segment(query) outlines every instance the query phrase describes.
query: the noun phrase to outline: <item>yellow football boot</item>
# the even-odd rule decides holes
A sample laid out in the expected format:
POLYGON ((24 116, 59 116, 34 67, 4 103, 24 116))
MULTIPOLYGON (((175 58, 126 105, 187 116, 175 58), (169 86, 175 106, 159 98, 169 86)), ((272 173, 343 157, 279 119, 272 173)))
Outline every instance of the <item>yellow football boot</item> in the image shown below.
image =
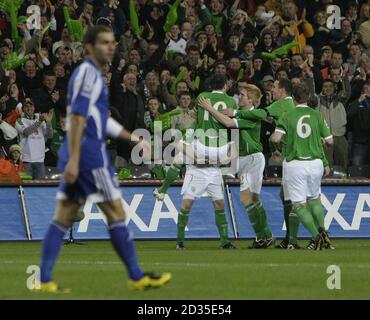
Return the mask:
POLYGON ((145 273, 143 277, 139 280, 135 281, 130 279, 129 281, 128 279, 128 288, 129 290, 138 291, 143 291, 149 289, 158 288, 163 286, 170 281, 172 277, 171 273, 164 273, 160 275, 158 275, 151 273, 145 273))

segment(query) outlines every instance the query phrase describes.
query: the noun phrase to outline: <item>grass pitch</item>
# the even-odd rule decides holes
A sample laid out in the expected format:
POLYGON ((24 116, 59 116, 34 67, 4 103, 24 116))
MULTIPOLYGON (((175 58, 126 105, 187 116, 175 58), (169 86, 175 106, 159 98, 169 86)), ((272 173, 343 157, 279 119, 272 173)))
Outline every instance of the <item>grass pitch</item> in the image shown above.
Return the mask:
POLYGON ((239 249, 230 251, 218 249, 218 241, 187 241, 186 251, 174 251, 175 241, 136 241, 140 261, 144 269, 157 272, 168 271, 173 273, 173 280, 165 288, 143 292, 129 292, 126 287, 127 277, 124 269, 108 241, 86 241, 84 246, 73 245, 64 247, 53 275, 62 286, 71 288, 73 293, 62 295, 53 295, 29 292, 26 286, 26 280, 29 275, 25 272, 29 265, 38 264, 41 242, 0 242, 0 299, 187 299, 370 299, 370 240, 334 240, 337 250, 326 250, 319 252, 304 250, 291 251, 274 249, 260 250, 246 250, 250 241, 242 240, 235 242, 239 249), (338 265, 341 270, 341 290, 331 290, 327 289, 327 269, 328 265, 338 265))

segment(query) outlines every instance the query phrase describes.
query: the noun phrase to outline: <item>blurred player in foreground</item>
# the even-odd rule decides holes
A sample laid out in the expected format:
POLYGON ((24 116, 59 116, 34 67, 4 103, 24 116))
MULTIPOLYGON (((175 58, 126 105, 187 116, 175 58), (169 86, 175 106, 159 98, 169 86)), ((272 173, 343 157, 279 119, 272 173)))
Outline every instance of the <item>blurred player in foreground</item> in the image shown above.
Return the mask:
POLYGON ((103 65, 112 60, 115 49, 115 40, 113 34, 109 28, 102 26, 95 26, 86 32, 84 42, 88 55, 84 62, 75 70, 69 82, 68 95, 67 136, 59 153, 59 169, 64 172, 57 196, 57 204, 55 214, 43 241, 41 266, 40 287, 39 291, 54 293, 62 292, 66 293, 71 290, 60 288, 57 283, 52 280, 52 271, 60 251, 65 232, 70 228, 80 209, 88 197, 97 204, 107 218, 111 240, 114 248, 126 267, 129 275, 128 286, 129 290, 141 290, 160 287, 167 283, 171 278, 171 274, 165 273, 160 276, 143 272, 138 263, 133 240, 126 225, 126 214, 121 203, 121 193, 110 162, 106 147, 106 136, 117 138, 141 144, 144 153, 150 148, 146 143, 126 130, 109 116, 109 106, 108 91, 101 72, 103 65))
POLYGON ((293 86, 293 98, 297 104, 294 109, 283 114, 279 119, 274 133, 271 138, 273 143, 279 144, 285 135, 285 163, 283 175, 293 208, 292 212, 296 214, 303 225, 311 234, 314 240, 314 250, 321 250, 324 244, 330 247, 330 240, 324 226, 324 211, 320 200, 321 186, 321 179, 324 173, 322 139, 329 145, 333 144, 333 138, 329 128, 321 113, 309 107, 307 103, 309 96, 309 89, 303 84, 293 86))

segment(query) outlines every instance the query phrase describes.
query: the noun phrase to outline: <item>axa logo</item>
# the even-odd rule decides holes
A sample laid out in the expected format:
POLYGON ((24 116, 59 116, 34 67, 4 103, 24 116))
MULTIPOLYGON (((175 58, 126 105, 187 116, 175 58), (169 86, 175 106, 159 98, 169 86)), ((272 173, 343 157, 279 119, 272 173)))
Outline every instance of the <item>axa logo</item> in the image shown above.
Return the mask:
MULTIPOLYGON (((144 222, 138 214, 137 211, 144 197, 144 194, 135 194, 132 199, 130 204, 124 200, 122 200, 124 208, 126 212, 128 217, 127 224, 131 221, 135 224, 140 231, 147 232, 154 232, 158 230, 159 223, 161 219, 169 219, 173 220, 174 224, 177 224, 178 212, 175 206, 168 195, 165 196, 164 201, 157 201, 155 202, 150 221, 148 225, 144 222)), ((89 222, 93 220, 103 220, 107 224, 106 218, 98 208, 97 211, 99 212, 93 212, 94 205, 92 201, 87 201, 83 209, 85 214, 85 218, 81 221, 78 227, 78 232, 84 233, 88 232, 89 222)))
MULTIPOLYGON (((337 193, 332 203, 323 193, 321 196, 322 203, 327 212, 325 218, 325 226, 328 230, 330 226, 334 221, 340 226, 342 230, 351 231, 356 231, 360 229, 362 219, 366 218, 370 218, 370 193, 359 193, 351 222, 347 221, 340 212, 340 208, 349 204, 344 201, 349 195, 345 193, 337 193)), ((147 232, 153 232, 157 231, 161 219, 168 219, 172 220, 174 224, 177 224, 178 210, 171 199, 167 194, 163 202, 159 201, 155 202, 151 213, 149 225, 144 222, 138 213, 138 210, 144 198, 145 194, 135 194, 130 203, 129 203, 122 199, 125 210, 128 215, 128 219, 127 223, 131 222, 135 224, 140 231, 147 232)), ((79 233, 84 233, 88 232, 89 225, 90 221, 97 220, 102 220, 107 224, 105 217, 98 209, 94 209, 94 204, 89 200, 85 205, 83 210, 85 214, 85 218, 79 223, 78 230, 79 233)), ((354 199, 349 203, 354 203, 354 199)), ((286 229, 284 225, 282 229, 286 229)))
POLYGON ((328 200, 324 194, 321 195, 321 200, 324 207, 327 211, 325 218, 325 227, 328 229, 331 224, 334 220, 340 225, 343 230, 359 230, 361 223, 362 218, 370 218, 370 211, 366 210, 366 208, 370 208, 370 193, 359 193, 351 225, 343 217, 339 211, 347 194, 343 193, 338 193, 332 203, 328 200))
MULTIPOLYGON (((350 231, 358 231, 360 228, 361 222, 363 218, 370 218, 370 210, 367 208, 370 208, 370 193, 359 193, 357 200, 356 205, 351 223, 347 222, 344 218, 340 211, 346 197, 346 193, 337 193, 333 202, 330 202, 327 197, 323 194, 321 194, 321 201, 323 205, 327 212, 325 218, 325 228, 328 229, 334 220, 343 230, 350 231)), ((286 227, 284 223, 283 229, 286 230, 286 227)))

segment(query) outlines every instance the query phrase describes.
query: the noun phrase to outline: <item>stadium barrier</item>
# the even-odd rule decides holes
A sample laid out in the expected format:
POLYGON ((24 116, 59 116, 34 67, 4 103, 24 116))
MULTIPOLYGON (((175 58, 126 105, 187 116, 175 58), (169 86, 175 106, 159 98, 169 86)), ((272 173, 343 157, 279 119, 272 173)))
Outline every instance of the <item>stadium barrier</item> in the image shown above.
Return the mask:
MULTIPOLYGON (((30 182, 22 186, 1 186, 0 199, 0 240, 41 240, 52 218, 55 205, 55 197, 57 186, 55 182, 46 181, 42 182, 30 182)), ((136 239, 175 239, 177 216, 181 204, 180 183, 170 188, 166 197, 163 202, 156 201, 152 195, 153 187, 161 181, 140 181, 135 180, 122 182, 122 189, 124 205, 129 217, 128 224, 136 239)), ((357 181, 340 180, 323 183, 322 192, 322 202, 326 211, 325 224, 333 238, 370 238, 370 180, 357 181)), ((218 238, 218 233, 214 221, 214 210, 210 200, 206 198, 200 198, 193 206, 186 233, 188 239, 218 238)), ((82 207, 86 217, 80 222, 74 225, 74 234, 76 239, 107 239, 108 235, 105 219, 94 203, 88 202, 82 207)), ((283 237, 285 233, 285 228, 283 220, 283 211, 279 195, 279 184, 277 180, 264 183, 261 195, 274 236, 283 237)), ((239 187, 236 181, 229 181, 231 199, 235 214, 234 222, 241 238, 250 238, 254 236, 244 208, 239 199, 239 187)), ((230 226, 230 237, 234 238, 229 202, 227 202, 226 211, 230 226)), ((299 234, 302 237, 309 237, 308 233, 301 227, 299 234)))

